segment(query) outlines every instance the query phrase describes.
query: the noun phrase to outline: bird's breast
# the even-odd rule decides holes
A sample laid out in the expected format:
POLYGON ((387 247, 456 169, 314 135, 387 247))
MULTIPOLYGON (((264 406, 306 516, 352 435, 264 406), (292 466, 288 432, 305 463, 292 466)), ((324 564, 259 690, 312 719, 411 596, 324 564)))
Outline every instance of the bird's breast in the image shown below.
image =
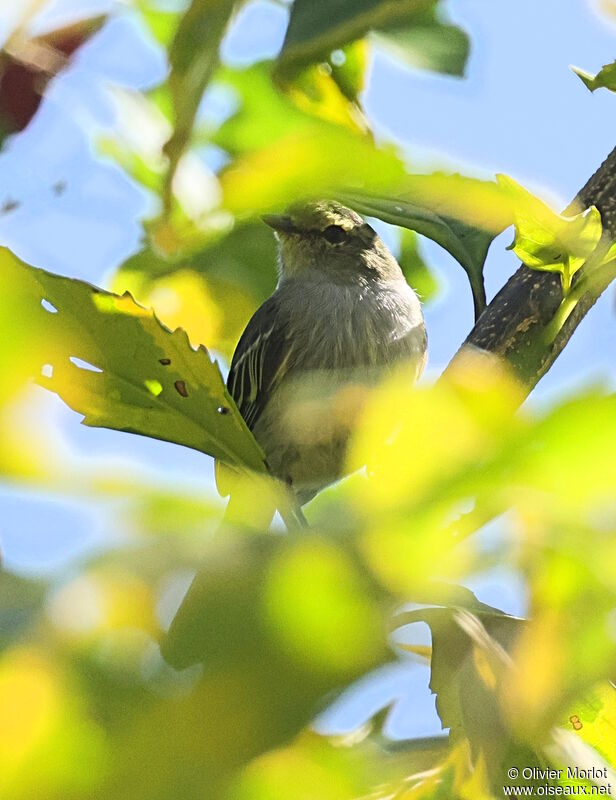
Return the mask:
POLYGON ((301 308, 300 314, 289 321, 294 340, 303 343, 296 354, 296 364, 299 369, 337 370, 385 367, 403 359, 422 359, 425 351, 425 331, 419 302, 415 294, 404 280, 357 286, 342 286, 327 282, 316 282, 288 287, 297 296, 285 306, 301 308))

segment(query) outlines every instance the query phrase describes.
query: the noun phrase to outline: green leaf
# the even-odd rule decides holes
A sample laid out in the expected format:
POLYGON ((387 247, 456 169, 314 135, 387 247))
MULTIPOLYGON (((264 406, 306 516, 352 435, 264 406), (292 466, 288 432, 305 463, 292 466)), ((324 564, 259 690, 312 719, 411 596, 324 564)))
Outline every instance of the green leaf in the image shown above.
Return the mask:
POLYGON ((559 215, 508 176, 498 175, 497 180, 504 189, 509 192, 514 202, 515 238, 510 248, 527 267, 538 270, 557 272, 561 274, 564 293, 570 289, 572 277, 584 264, 596 248, 602 235, 602 225, 600 212, 594 206, 572 217, 559 215))
MULTIPOLYGON (((602 682, 572 706, 567 713, 566 719, 562 719, 562 728, 572 733, 581 739, 584 744, 591 748, 608 764, 614 769, 616 765, 616 689, 613 683, 602 682)), ((565 763, 565 767, 570 765, 565 763)))
POLYGON ((164 658, 179 670, 198 662, 204 664, 204 679, 211 690, 201 698, 200 715, 210 726, 215 719, 216 739, 233 740, 232 757, 240 761, 289 739, 311 720, 326 696, 391 658, 386 641, 381 592, 372 579, 362 570, 351 550, 308 531, 300 537, 260 536, 220 539, 209 550, 161 645, 164 658))
POLYGON ((490 231, 477 228, 463 221, 440 215, 428 209, 400 200, 345 194, 344 199, 360 213, 379 218, 386 222, 416 231, 438 243, 456 259, 467 273, 473 295, 476 319, 486 306, 486 300, 483 276, 483 269, 489 247, 492 241, 501 231, 490 231))
POLYGON ((170 46, 177 32, 178 26, 181 20, 181 16, 178 10, 167 10, 158 6, 155 0, 136 0, 135 5, 138 12, 139 18, 148 28, 155 40, 166 48, 170 46))
POLYGON ((616 93, 616 60, 613 63, 604 65, 600 71, 594 76, 590 73, 580 68, 574 67, 570 67, 573 71, 582 81, 592 93, 597 89, 602 88, 606 88, 616 93))
POLYGON ((36 624, 44 606, 47 587, 42 581, 30 580, 0 569, 0 651, 4 650, 30 628, 36 624))
POLYGON ((499 696, 511 670, 511 652, 526 621, 492 609, 471 611, 457 607, 439 608, 428 608, 404 614, 405 621, 423 621, 429 625, 432 637, 432 654, 430 687, 436 696, 436 707, 443 726, 450 728, 452 744, 468 740, 473 758, 484 758, 490 782, 495 791, 503 785, 508 767, 518 763, 533 767, 538 763, 535 753, 515 740, 503 713, 499 696))
POLYGON ((358 102, 358 96, 364 88, 368 63, 368 48, 365 40, 358 40, 330 53, 329 63, 332 77, 338 85, 343 94, 352 102, 358 102))
POLYGON ((428 303, 435 298, 439 290, 439 283, 434 273, 425 262, 419 251, 417 233, 408 229, 403 229, 401 233, 399 263, 408 282, 417 293, 424 305, 428 303))
POLYGON ((465 64, 468 47, 465 34, 453 26, 440 24, 437 16, 438 0, 350 0, 296 0, 293 6, 286 37, 279 59, 279 70, 287 73, 295 71, 309 63, 326 60, 330 52, 364 36, 370 31, 378 31, 393 37, 397 49, 403 49, 415 65, 460 74, 465 64))
MULTIPOLYGON (((59 395, 74 410, 84 415, 84 424, 137 433, 190 447, 237 466, 264 472, 263 455, 226 389, 218 365, 203 346, 194 351, 181 328, 172 332, 162 326, 153 313, 136 304, 130 295, 117 296, 80 281, 57 276, 29 266, 18 260, 10 251, 3 249, 0 253, 0 272, 3 284, 7 281, 17 282, 30 299, 32 312, 41 326, 41 339, 38 351, 39 370, 38 383, 59 395)), ((2 334, 10 339, 13 331, 5 330, 2 334)))
POLYGON ((169 158, 168 192, 179 161, 189 144, 196 116, 204 91, 219 61, 219 46, 234 8, 234 0, 192 0, 190 7, 183 16, 172 44, 169 55, 171 70, 169 81, 174 110, 175 121, 173 134, 164 150, 169 158))
POLYGON ((458 26, 440 23, 433 7, 407 27, 375 33, 375 40, 395 56, 417 68, 457 76, 463 76, 470 49, 468 37, 458 26))

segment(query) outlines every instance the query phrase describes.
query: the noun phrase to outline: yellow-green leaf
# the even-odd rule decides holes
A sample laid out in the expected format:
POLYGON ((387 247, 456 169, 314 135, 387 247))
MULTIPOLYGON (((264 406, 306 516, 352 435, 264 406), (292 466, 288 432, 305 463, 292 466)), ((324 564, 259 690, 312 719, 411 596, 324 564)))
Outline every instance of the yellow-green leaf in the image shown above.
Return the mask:
POLYGON ((600 88, 606 88, 616 93, 616 60, 613 63, 605 65, 602 68, 595 76, 580 68, 572 67, 573 72, 579 77, 588 89, 592 92, 600 88))
POLYGON ((501 187, 510 193, 514 206, 515 238, 511 248, 525 265, 536 270, 557 272, 561 273, 564 292, 569 289, 572 277, 584 264, 596 248, 602 235, 602 226, 600 212, 594 206, 574 216, 566 217, 558 214, 508 176, 498 174, 497 179, 501 187))
MULTIPOLYGON (((7 249, 0 251, 0 274, 3 284, 19 285, 21 297, 27 297, 40 337, 36 347, 36 380, 44 387, 55 392, 74 410, 84 415, 83 424, 137 433, 190 447, 235 465, 261 471, 265 469, 261 450, 245 424, 225 386, 218 365, 203 346, 193 350, 185 332, 180 329, 171 332, 160 323, 152 311, 139 306, 129 294, 118 296, 77 280, 61 277, 24 264, 7 249)), ((7 325, 1 335, 9 341, 15 332, 7 325)), ((13 325, 19 325, 19 319, 13 318, 13 325)))

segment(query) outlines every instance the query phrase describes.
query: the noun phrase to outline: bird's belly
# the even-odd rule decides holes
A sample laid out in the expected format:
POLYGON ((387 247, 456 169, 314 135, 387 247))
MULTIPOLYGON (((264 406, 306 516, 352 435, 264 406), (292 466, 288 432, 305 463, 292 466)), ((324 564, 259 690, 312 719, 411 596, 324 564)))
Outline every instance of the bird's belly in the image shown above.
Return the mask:
POLYGON ((304 351, 294 353, 287 372, 252 431, 263 448, 273 474, 294 487, 303 502, 344 474, 347 444, 370 391, 383 375, 397 365, 408 369, 413 380, 421 371, 426 349, 425 331, 418 300, 405 283, 403 289, 397 286, 387 295, 380 292, 378 305, 372 293, 358 301, 357 293, 340 291, 339 297, 319 301, 319 297, 306 298, 306 308, 312 311, 293 323, 303 327, 296 339, 305 343, 304 351))
POLYGON ((363 400, 364 387, 357 385, 339 385, 337 389, 330 382, 324 381, 322 375, 308 376, 300 383, 289 381, 277 390, 266 410, 255 426, 254 433, 264 450, 269 465, 274 475, 294 488, 300 497, 301 502, 305 502, 323 487, 333 482, 343 474, 346 449, 357 413, 363 400))
POLYGON ((396 355, 389 350, 370 357, 370 364, 360 364, 356 350, 350 353, 328 351, 320 361, 322 367, 292 372, 274 392, 266 409, 254 428, 254 434, 262 446, 273 474, 293 487, 299 495, 301 502, 305 502, 325 486, 344 475, 347 445, 372 389, 393 365, 408 366, 414 379, 418 368, 418 357, 413 348, 402 346, 396 355))

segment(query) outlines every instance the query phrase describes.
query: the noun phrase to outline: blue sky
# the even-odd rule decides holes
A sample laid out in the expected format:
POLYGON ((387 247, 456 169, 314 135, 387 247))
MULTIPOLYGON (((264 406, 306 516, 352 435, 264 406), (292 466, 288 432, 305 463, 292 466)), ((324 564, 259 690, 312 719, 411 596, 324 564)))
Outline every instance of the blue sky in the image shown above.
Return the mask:
MULTIPOLYGON (((403 144, 415 164, 451 167, 483 176, 503 171, 564 207, 615 145, 616 98, 603 90, 591 95, 568 67, 572 63, 594 72, 616 57, 616 31, 588 0, 518 0, 498 3, 481 0, 457 0, 448 4, 451 16, 470 32, 473 48, 465 80, 429 75, 406 68, 378 51, 374 56, 364 105, 378 132, 403 144)), ((110 23, 53 85, 37 118, 24 135, 15 138, 0 157, 0 203, 17 198, 21 207, 0 218, 0 241, 27 261, 56 272, 103 284, 112 270, 139 247, 141 220, 150 202, 117 166, 96 156, 93 141, 98 132, 115 121, 109 86, 115 83, 137 88, 153 85, 165 75, 161 55, 144 40, 127 13, 110 23), (68 184, 64 195, 55 198, 51 189, 60 179, 68 184)), ((1 539, 6 566, 22 572, 50 572, 118 535, 106 506, 0 485, 1 539)), ((163 486, 211 487, 211 460, 193 451, 128 435, 84 428, 57 398, 34 389, 32 419, 53 432, 57 446, 78 472, 98 460, 134 475, 147 475, 163 486)), ((611 290, 588 315, 557 363, 532 396, 531 403, 545 406, 580 384, 616 384, 614 298, 611 290)), ((426 311, 430 350, 428 377, 439 374, 472 326, 472 305, 463 272, 444 251, 427 241, 422 252, 438 272, 446 290, 426 311)), ((283 40, 285 16, 281 8, 261 1, 242 11, 224 46, 225 59, 240 63, 274 55, 283 40)), ((495 241, 488 260, 487 285, 491 296, 517 267, 515 257, 504 249, 512 238, 509 230, 495 241)), ((509 576, 494 574, 476 583, 482 599, 519 612, 521 600, 509 576)), ((409 695, 396 712, 407 721, 406 733, 430 732, 435 727, 431 700, 409 695), (408 709, 403 703, 428 703, 414 714, 416 729, 408 730, 408 709)), ((409 676, 398 671, 369 686, 363 702, 375 691, 380 699, 398 695, 409 676)), ((57 0, 46 20, 67 18, 76 9, 100 9, 110 3, 57 0)))

